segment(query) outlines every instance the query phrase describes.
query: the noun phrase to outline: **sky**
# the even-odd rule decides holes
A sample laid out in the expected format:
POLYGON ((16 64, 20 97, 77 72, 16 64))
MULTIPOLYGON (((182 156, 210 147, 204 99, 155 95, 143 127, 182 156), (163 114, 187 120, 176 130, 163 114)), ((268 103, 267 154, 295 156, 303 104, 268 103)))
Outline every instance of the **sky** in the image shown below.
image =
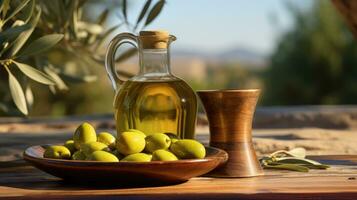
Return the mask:
MULTIPOLYGON (((174 48, 196 50, 212 53, 218 53, 222 51, 239 47, 242 48, 247 48, 263 54, 267 54, 271 53, 281 34, 292 26, 292 20, 285 4, 290 0, 168 0, 160 16, 149 26, 145 28, 148 30, 162 29, 167 30, 178 38, 174 48)), ((143 5, 144 0, 131 0, 129 20, 135 21, 135 20, 143 5)), ((300 7, 309 6, 313 0, 301 0, 297 1, 292 1, 300 7)))

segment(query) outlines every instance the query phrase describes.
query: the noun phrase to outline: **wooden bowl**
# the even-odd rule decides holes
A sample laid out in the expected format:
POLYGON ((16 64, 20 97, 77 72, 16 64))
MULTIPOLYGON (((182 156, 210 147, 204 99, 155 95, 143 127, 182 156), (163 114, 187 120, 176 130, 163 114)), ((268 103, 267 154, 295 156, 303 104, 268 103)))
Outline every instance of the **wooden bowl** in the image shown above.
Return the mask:
POLYGON ((207 156, 203 159, 190 159, 174 161, 131 162, 106 162, 84 161, 65 160, 44 158, 43 155, 45 149, 47 145, 42 146, 34 146, 27 148, 23 154, 23 158, 37 168, 50 174, 71 182, 102 183, 124 185, 129 185, 133 184, 137 185, 142 184, 170 184, 183 182, 188 180, 193 177, 199 176, 207 173, 214 169, 218 166, 226 162, 228 158, 228 154, 224 151, 220 149, 211 147, 206 147, 207 156))

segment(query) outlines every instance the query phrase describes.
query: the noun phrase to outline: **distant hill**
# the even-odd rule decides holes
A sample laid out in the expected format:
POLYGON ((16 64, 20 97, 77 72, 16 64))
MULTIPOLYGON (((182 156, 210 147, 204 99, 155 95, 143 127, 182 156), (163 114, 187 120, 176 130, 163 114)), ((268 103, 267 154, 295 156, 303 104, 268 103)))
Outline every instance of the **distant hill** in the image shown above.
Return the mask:
POLYGON ((186 50, 181 49, 177 50, 173 49, 173 58, 177 57, 178 58, 189 58, 187 59, 196 58, 201 59, 207 62, 221 63, 222 62, 228 63, 233 62, 238 62, 243 64, 244 65, 252 65, 258 67, 265 67, 267 62, 267 56, 266 56, 248 48, 242 48, 238 47, 240 48, 235 48, 229 49, 225 51, 216 53, 207 53, 194 50, 186 50))

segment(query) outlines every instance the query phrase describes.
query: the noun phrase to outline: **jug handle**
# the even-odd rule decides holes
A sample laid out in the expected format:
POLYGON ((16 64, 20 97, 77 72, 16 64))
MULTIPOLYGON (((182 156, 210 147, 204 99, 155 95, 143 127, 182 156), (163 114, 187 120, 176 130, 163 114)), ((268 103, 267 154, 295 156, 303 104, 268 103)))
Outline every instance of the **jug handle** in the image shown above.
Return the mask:
POLYGON ((114 89, 116 92, 120 85, 124 83, 126 81, 121 80, 118 75, 115 68, 115 54, 118 48, 123 44, 127 43, 132 45, 137 48, 138 48, 138 38, 136 35, 129 33, 121 33, 119 34, 113 38, 109 44, 108 49, 106 53, 105 60, 105 65, 107 73, 112 83, 114 89))

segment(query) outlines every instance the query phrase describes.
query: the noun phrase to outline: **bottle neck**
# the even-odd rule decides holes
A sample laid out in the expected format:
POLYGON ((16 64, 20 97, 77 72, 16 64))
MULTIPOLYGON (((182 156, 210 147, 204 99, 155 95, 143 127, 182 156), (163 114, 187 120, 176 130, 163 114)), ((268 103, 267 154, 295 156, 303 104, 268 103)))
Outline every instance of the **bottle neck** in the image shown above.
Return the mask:
POLYGON ((140 61, 140 73, 141 75, 150 76, 163 76, 170 75, 169 57, 169 53, 167 49, 143 49, 140 53, 139 57, 140 61))

